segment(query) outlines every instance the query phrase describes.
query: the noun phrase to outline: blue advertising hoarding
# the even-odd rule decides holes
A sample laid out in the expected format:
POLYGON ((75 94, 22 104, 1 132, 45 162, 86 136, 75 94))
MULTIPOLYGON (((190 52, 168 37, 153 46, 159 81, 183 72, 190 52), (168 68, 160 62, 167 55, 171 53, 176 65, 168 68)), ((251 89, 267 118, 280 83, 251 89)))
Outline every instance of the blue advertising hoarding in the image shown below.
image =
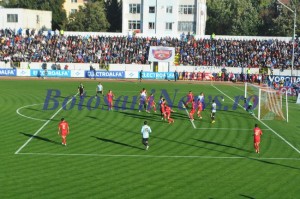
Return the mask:
MULTIPOLYGON (((143 75, 142 78, 145 79, 163 79, 174 80, 174 72, 143 72, 142 75, 143 75)), ((139 77, 140 79, 140 75, 139 73, 139 77)))
POLYGON ((16 73, 16 69, 0 69, 0 76, 16 76, 17 72, 16 73))
POLYGON ((292 78, 291 77, 291 76, 274 75, 269 75, 271 76, 268 76, 268 81, 271 82, 275 82, 277 83, 281 81, 281 80, 285 82, 290 82, 291 80, 292 79, 292 82, 300 82, 300 77, 298 76, 292 76, 292 78))
POLYGON ((85 71, 85 77, 88 78, 103 78, 120 79, 124 79, 125 77, 125 71, 96 71, 96 72, 94 75, 94 72, 92 71, 85 71), (96 77, 95 75, 96 74, 96 77))
POLYGON ((31 69, 30 72, 30 76, 33 77, 58 77, 67 78, 71 77, 71 71, 69 70, 53 70, 31 69))

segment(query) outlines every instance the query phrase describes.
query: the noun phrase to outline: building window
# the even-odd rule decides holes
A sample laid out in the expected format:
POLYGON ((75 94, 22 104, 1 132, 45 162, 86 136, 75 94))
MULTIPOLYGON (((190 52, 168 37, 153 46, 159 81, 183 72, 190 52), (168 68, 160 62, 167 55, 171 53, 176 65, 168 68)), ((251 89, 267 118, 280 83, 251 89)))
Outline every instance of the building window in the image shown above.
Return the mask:
POLYGON ((195 12, 195 6, 193 5, 180 5, 179 8, 179 14, 194 14, 195 12))
POLYGON ((155 7, 154 6, 150 6, 149 9, 149 13, 155 13, 155 7))
POLYGON ((129 20, 128 23, 128 29, 133 30, 140 29, 140 21, 136 20, 129 20))
POLYGON ((18 14, 7 14, 7 22, 12 22, 17 23, 18 21, 18 14))
POLYGON ((172 6, 167 6, 166 9, 166 13, 172 13, 172 6))
POLYGON ((70 14, 76 13, 77 11, 77 9, 71 9, 70 12, 70 14))
POLYGON ((77 3, 77 0, 71 0, 71 3, 77 3))
POLYGON ((149 26, 148 24, 149 29, 155 29, 155 23, 153 22, 149 22, 149 26))
POLYGON ((166 30, 172 30, 172 23, 168 22, 166 24, 166 30))
POLYGON ((185 21, 179 21, 178 24, 178 31, 183 32, 195 32, 195 22, 185 21))
POLYGON ((135 14, 140 13, 140 4, 129 4, 129 13, 135 14))

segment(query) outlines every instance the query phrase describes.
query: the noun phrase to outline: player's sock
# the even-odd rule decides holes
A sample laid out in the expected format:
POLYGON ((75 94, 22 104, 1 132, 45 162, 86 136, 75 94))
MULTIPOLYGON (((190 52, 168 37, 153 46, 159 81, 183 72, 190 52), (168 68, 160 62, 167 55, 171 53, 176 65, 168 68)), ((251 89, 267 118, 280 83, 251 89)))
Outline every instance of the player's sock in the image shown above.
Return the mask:
POLYGON ((194 115, 190 113, 189 115, 191 120, 194 120, 193 116, 194 115))

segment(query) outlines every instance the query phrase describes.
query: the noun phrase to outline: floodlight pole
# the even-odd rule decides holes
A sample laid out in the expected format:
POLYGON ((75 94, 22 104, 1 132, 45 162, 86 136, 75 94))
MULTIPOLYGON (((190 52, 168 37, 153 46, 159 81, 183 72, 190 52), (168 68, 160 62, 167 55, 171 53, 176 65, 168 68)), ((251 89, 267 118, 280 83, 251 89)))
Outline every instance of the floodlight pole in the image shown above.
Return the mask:
POLYGON ((295 10, 293 10, 289 7, 283 3, 279 0, 276 1, 278 2, 287 9, 293 13, 294 13, 294 21, 293 30, 292 45, 293 45, 292 48, 292 55, 291 70, 291 83, 292 81, 293 72, 294 66, 294 62, 295 46, 295 39, 296 23, 296 7, 295 10))

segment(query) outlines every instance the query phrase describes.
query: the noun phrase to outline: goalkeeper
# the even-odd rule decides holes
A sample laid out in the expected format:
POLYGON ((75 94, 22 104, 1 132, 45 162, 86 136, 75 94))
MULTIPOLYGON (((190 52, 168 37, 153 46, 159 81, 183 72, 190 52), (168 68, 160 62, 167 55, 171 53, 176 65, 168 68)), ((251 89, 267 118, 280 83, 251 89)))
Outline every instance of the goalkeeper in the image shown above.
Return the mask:
POLYGON ((247 100, 248 99, 244 98, 245 108, 246 106, 246 111, 251 114, 253 114, 253 109, 252 111, 253 105, 253 104, 250 99, 247 104, 247 100))

